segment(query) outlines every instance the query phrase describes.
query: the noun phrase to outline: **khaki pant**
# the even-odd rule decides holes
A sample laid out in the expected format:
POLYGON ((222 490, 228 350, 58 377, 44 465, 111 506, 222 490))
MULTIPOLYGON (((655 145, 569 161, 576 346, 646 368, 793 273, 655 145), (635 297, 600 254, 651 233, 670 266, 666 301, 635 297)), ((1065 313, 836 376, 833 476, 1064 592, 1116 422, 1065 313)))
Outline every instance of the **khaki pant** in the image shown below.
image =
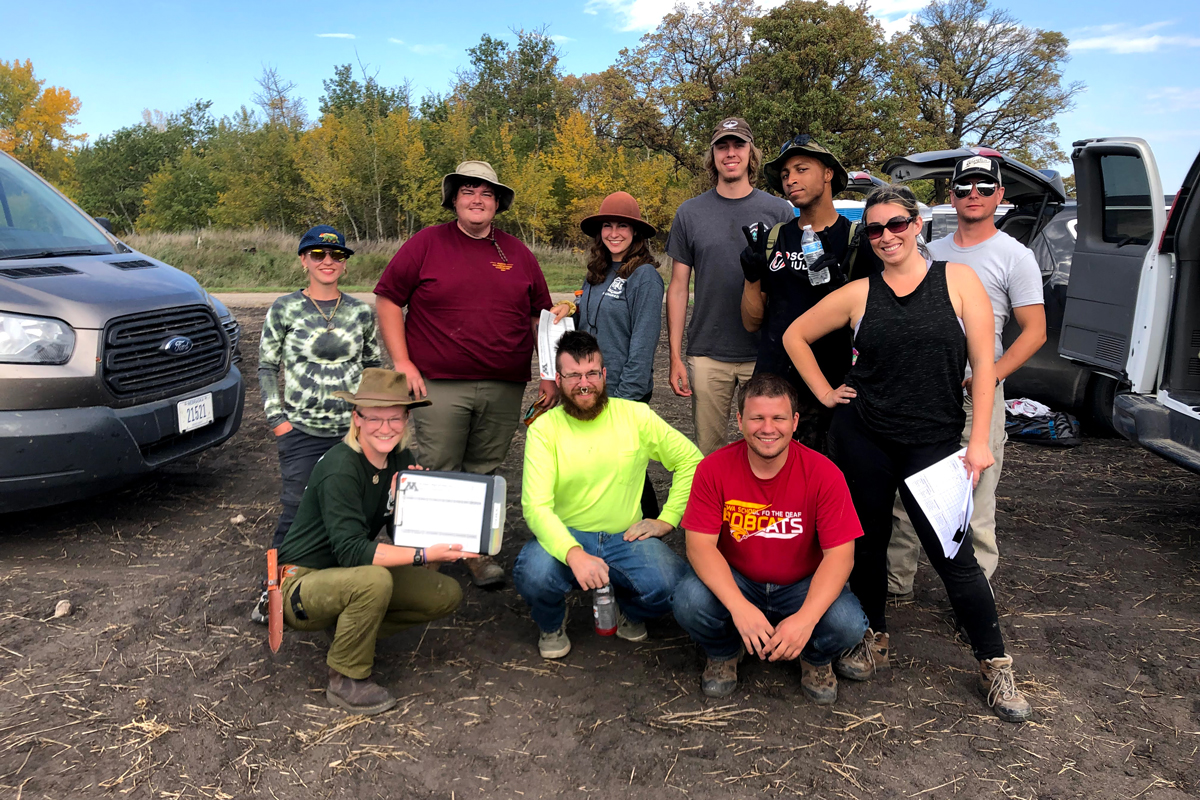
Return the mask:
POLYGON ((301 567, 290 568, 281 585, 285 623, 293 629, 305 631, 323 630, 336 623, 336 632, 327 656, 327 666, 348 677, 359 680, 368 678, 372 672, 376 641, 410 627, 447 616, 457 608, 462 598, 461 589, 454 579, 425 568, 408 566, 387 568, 369 565, 357 567, 314 570, 301 567))
MULTIPOLYGON (((971 535, 976 559, 989 581, 998 566, 998 554, 996 534, 996 491, 1002 470, 1004 447, 1007 437, 1004 426, 1006 410, 1002 384, 996 388, 989 436, 989 446, 995 461, 994 465, 983 472, 973 494, 973 514, 971 520, 971 535)), ((897 494, 893 514, 893 529, 888 551, 888 591, 894 594, 906 594, 912 590, 920 546, 910 520, 897 494)), ((973 422, 972 404, 969 398, 964 403, 966 421, 960 443, 966 447, 973 422)))
POLYGON ((725 445, 730 411, 737 387, 749 381, 753 374, 755 362, 724 362, 706 357, 689 357, 686 361, 692 393, 692 412, 697 445, 705 456, 725 445))
POLYGON ((477 474, 493 474, 505 459, 521 415, 521 406, 525 385, 517 382, 492 381, 425 380, 431 406, 414 409, 412 413, 414 440, 421 466, 431 470, 460 471, 477 474))

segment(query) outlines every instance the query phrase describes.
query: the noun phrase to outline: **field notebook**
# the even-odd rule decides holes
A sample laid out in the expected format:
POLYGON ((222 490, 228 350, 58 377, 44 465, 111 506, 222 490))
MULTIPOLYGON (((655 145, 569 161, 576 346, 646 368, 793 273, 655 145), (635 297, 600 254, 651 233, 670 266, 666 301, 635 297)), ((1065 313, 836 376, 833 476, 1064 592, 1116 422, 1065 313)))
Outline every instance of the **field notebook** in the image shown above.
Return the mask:
POLYGON ((493 555, 498 554, 502 544, 506 502, 506 482, 503 477, 420 470, 400 472, 398 479, 394 521, 394 544, 407 547, 426 548, 436 544, 461 544, 465 552, 493 555))

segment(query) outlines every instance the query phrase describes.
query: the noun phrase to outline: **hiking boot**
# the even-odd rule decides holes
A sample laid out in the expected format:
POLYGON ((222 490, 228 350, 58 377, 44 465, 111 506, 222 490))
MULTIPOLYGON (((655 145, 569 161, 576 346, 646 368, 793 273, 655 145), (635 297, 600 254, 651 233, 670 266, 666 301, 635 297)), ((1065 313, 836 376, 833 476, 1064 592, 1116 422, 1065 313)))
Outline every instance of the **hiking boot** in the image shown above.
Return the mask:
POLYGON ((980 671, 977 688, 997 716, 1006 722, 1023 722, 1032 718, 1032 708, 1022 692, 1017 689, 1010 656, 1005 656, 979 661, 980 671))
POLYGON ((264 626, 269 624, 268 614, 269 608, 268 592, 263 590, 259 599, 256 602, 250 616, 251 621, 264 626))
POLYGON ((566 633, 567 614, 564 610, 564 617, 559 629, 552 632, 540 632, 538 646, 541 657, 548 659, 558 659, 566 656, 571 651, 571 643, 566 633))
POLYGON ((737 666, 743 654, 739 653, 739 655, 727 660, 715 660, 708 657, 705 669, 702 675, 702 690, 704 695, 715 698, 725 697, 732 693, 737 687, 737 666))
POLYGON ((465 559, 465 563, 471 576, 473 584, 477 587, 483 588, 500 585, 504 582, 505 574, 503 569, 491 556, 482 555, 476 559, 465 559))
POLYGON ((619 616, 618 626, 616 634, 618 637, 632 642, 640 642, 645 640, 649 637, 644 622, 635 623, 627 619, 623 611, 619 616))
POLYGON ((887 595, 887 602, 895 606, 905 605, 914 602, 915 596, 914 590, 910 589, 905 592, 893 592, 889 591, 887 595))
POLYGON ((397 702, 387 690, 375 683, 369 678, 360 680, 352 679, 330 668, 329 673, 329 682, 326 692, 327 699, 331 704, 353 713, 365 715, 378 714, 393 708, 397 702))
POLYGON ((802 672, 801 685, 804 694, 815 703, 820 705, 833 704, 837 698, 837 681, 831 664, 819 665, 813 665, 801 658, 801 668, 802 672))
POLYGON ((858 681, 865 681, 875 675, 878 670, 890 668, 889 655, 890 641, 888 633, 876 633, 869 627, 860 642, 836 659, 833 666, 837 674, 845 678, 858 681))

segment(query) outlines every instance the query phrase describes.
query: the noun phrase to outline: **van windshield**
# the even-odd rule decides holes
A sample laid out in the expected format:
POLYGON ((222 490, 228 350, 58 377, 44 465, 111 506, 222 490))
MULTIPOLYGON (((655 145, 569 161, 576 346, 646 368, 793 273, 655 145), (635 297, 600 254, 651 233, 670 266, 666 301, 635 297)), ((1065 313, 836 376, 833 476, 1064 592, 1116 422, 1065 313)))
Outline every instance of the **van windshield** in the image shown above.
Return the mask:
POLYGON ((0 259, 31 259, 71 255, 108 254, 118 252, 110 241, 78 210, 9 156, 0 153, 0 259))

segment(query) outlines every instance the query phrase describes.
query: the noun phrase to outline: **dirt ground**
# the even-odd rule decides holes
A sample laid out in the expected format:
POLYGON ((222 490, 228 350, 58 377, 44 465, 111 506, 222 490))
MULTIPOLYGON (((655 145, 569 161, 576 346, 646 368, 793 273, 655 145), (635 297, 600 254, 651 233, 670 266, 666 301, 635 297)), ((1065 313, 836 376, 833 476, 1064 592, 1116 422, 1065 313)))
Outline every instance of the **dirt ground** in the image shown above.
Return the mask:
MULTIPOLYGON (((489 593, 470 587, 460 566, 448 568, 464 585, 465 603, 454 617, 381 643, 377 663, 380 680, 402 699, 394 711, 369 719, 330 709, 325 700, 324 636, 288 632, 277 657, 267 651, 265 630, 248 620, 277 509, 278 467, 253 378, 262 309, 244 309, 247 411, 240 433, 224 446, 173 466, 118 493, 67 506, 0 518, 0 796, 7 798, 372 798, 813 797, 1183 798, 1200 796, 1200 569, 1200 479, 1120 440, 1090 440, 1073 451, 1009 445, 999 501, 1002 560, 995 582, 1003 629, 1023 687, 1037 707, 1036 721, 1018 726, 997 721, 974 693, 971 654, 952 634, 943 590, 927 566, 918 576, 916 602, 890 610, 896 668, 865 684, 842 684, 837 705, 817 709, 800 693, 798 666, 745 663, 738 692, 718 702, 699 693, 700 656, 672 619, 650 624, 651 640, 638 644, 594 636, 581 594, 568 628, 576 649, 560 663, 538 658, 535 627, 512 587, 489 593), (74 616, 51 619, 61 598, 75 604, 74 616)), ((519 433, 502 472, 509 480, 509 521, 502 562, 508 568, 528 536, 518 506, 523 433, 519 433)), ((690 436, 689 409, 665 389, 664 343, 654 408, 690 436)))

